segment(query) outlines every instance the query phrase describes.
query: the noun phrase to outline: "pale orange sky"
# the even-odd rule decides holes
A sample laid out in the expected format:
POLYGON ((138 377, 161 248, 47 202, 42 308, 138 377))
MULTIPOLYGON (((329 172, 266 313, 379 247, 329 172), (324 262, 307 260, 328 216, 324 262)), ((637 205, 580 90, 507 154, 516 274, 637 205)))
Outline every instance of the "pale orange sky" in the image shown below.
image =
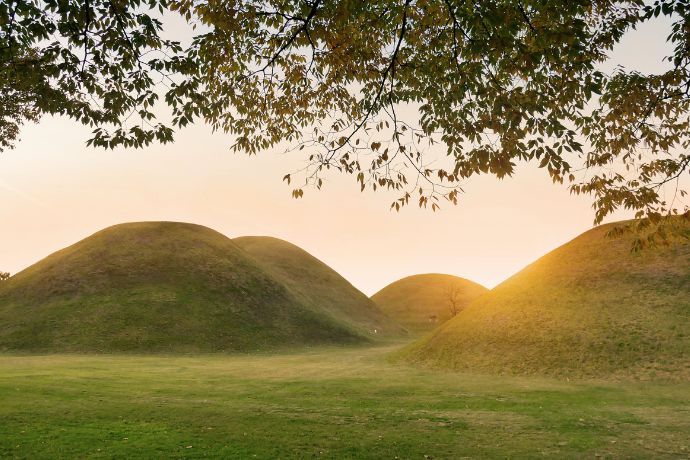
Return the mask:
MULTIPOLYGON (((352 176, 330 176, 323 191, 307 190, 303 199, 293 200, 281 176, 301 166, 301 157, 269 152, 250 158, 227 151, 232 139, 222 135, 211 135, 209 129, 200 125, 177 133, 175 144, 136 150, 101 151, 84 147, 90 130, 68 120, 46 117, 38 125, 25 127, 17 149, 0 154, 0 270, 17 272, 53 252, 110 225, 127 221, 158 220, 184 221, 206 225, 231 237, 247 235, 270 235, 291 241, 328 264, 369 295, 391 282, 411 274, 437 272, 459 275, 491 287, 542 255, 591 227, 593 216, 590 198, 571 196, 565 187, 552 184, 544 171, 523 167, 514 178, 499 181, 489 176, 470 179, 457 207, 446 204, 440 212, 433 213, 411 207, 397 214, 387 208, 396 195, 360 191, 352 176)), ((616 62, 645 72, 659 68, 661 55, 668 54, 664 28, 653 23, 632 34, 616 51, 616 62)))

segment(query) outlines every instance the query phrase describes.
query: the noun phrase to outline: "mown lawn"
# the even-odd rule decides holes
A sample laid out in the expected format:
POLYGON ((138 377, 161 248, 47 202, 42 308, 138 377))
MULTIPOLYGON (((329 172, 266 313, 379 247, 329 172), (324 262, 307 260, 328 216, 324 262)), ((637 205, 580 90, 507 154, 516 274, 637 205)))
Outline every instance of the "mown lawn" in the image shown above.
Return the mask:
POLYGON ((165 356, 22 356, 0 355, 0 457, 7 458, 387 458, 595 458, 690 458, 690 383, 666 383, 566 382, 551 380, 431 372, 388 362, 392 347, 344 349, 324 349, 283 355, 169 357, 165 356))

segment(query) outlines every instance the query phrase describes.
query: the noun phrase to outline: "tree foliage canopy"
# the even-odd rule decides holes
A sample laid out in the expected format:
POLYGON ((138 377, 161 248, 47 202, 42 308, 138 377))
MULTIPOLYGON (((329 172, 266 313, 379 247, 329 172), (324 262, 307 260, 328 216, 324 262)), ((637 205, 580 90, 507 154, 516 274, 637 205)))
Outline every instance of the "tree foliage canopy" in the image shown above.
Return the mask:
POLYGON ((564 1, 540 0, 178 0, 10 0, 0 5, 0 62, 2 101, 0 124, 0 147, 9 147, 16 138, 21 123, 46 113, 67 115, 95 128, 89 143, 99 147, 138 146, 173 140, 173 130, 199 120, 232 135, 232 149, 252 154, 274 147, 304 152, 306 163, 300 171, 286 175, 284 181, 297 183, 292 196, 301 197, 306 186, 322 187, 324 175, 337 170, 354 176, 362 189, 395 189, 400 197, 391 204, 396 210, 412 201, 435 210, 444 198, 456 204, 463 182, 476 174, 512 175, 519 161, 544 169, 554 182, 567 184, 573 193, 593 195, 596 223, 619 208, 633 209, 649 223, 659 224, 665 214, 687 213, 679 183, 690 169, 690 0, 564 1), (614 46, 632 29, 661 16, 670 24, 667 39, 674 48, 661 72, 649 75, 619 67, 610 73, 602 70, 614 46), (162 14, 180 14, 197 32, 189 46, 162 38, 162 14), (160 121, 163 106, 168 108, 169 120, 160 121))

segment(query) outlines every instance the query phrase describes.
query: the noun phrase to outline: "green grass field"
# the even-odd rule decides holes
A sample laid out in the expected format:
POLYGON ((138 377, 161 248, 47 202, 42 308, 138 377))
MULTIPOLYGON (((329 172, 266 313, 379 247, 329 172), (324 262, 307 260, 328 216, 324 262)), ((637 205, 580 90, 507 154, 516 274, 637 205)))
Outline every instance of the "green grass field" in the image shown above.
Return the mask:
POLYGON ((326 348, 276 355, 137 356, 99 356, 65 355, 37 356, 0 355, 0 457, 7 458, 379 458, 595 458, 686 458, 690 456, 690 383, 572 382, 521 377, 484 377, 466 374, 432 372, 389 362, 389 356, 398 346, 366 348, 326 348))

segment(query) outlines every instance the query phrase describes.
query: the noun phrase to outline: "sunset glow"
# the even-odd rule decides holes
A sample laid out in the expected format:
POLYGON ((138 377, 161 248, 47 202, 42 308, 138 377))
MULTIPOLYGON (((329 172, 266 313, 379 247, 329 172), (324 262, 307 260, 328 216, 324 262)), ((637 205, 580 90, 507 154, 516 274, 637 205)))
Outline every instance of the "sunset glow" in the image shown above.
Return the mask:
MULTIPOLYGON (((18 147, 0 155, 0 188, 3 192, 0 213, 3 224, 0 242, 0 268, 15 273, 53 252, 109 225, 131 221, 166 220, 192 222, 208 226, 231 237, 247 235, 270 235, 291 241, 326 262, 368 295, 389 283, 406 275, 428 272, 447 273, 467 278, 491 288, 541 255, 591 227, 593 218, 590 198, 571 196, 564 186, 553 185, 544 171, 524 167, 512 178, 501 181, 487 176, 470 179, 457 207, 447 204, 437 213, 411 207, 398 213, 387 210, 396 194, 359 192, 353 178, 332 175, 322 191, 307 190, 304 199, 293 200, 281 176, 302 166, 300 154, 282 155, 278 152, 266 152, 251 158, 229 152, 230 139, 220 134, 212 135, 207 127, 197 126, 179 132, 174 144, 143 149, 106 151, 84 147, 90 130, 65 119, 45 118, 38 125, 25 127, 18 147)), ((616 51, 616 63, 647 71, 661 65, 659 57, 667 51, 662 35, 654 32, 654 22, 633 33, 616 51)), ((630 217, 623 212, 609 220, 630 217)))

